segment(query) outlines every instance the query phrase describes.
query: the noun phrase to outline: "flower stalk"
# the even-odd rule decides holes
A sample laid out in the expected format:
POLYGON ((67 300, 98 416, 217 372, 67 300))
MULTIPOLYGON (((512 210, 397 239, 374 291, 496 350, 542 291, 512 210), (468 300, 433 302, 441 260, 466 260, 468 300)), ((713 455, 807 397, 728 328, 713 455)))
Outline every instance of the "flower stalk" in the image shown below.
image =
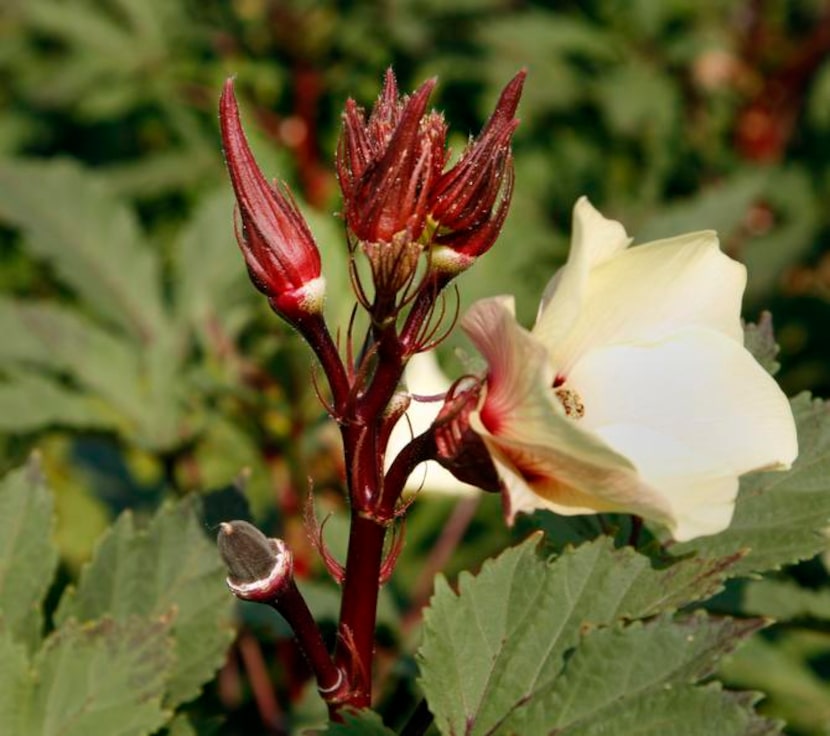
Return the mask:
POLYGON ((346 684, 342 671, 335 665, 312 614, 294 580, 292 555, 282 540, 268 538, 254 526, 244 521, 221 522, 217 541, 220 553, 229 571, 227 583, 232 593, 240 599, 269 605, 279 612, 290 626, 316 678, 321 695, 330 703, 338 703, 346 684))
POLYGON ((273 310, 305 338, 320 363, 331 392, 330 413, 340 428, 351 522, 347 555, 342 574, 342 598, 336 645, 332 656, 294 580, 290 553, 279 540, 270 540, 244 521, 222 524, 218 542, 229 569, 228 585, 237 597, 263 602, 276 608, 289 623, 313 670, 320 691, 335 713, 341 706, 369 707, 379 586, 394 566, 399 543, 385 555, 386 532, 401 513, 400 500, 408 477, 419 463, 437 457, 440 452, 432 430, 415 439, 385 472, 388 439, 404 408, 397 400, 407 362, 415 354, 433 347, 442 316, 441 294, 452 279, 491 247, 503 225, 512 193, 513 167, 510 143, 517 124, 515 114, 525 75, 522 70, 506 87, 482 133, 468 145, 456 164, 447 170, 446 127, 442 114, 427 109, 436 80, 425 81, 411 96, 401 96, 391 69, 375 106, 368 115, 352 100, 347 101, 336 159, 357 304, 368 313, 369 325, 358 360, 351 364, 353 334, 349 331, 345 362, 331 336, 323 311, 325 285, 319 249, 287 187, 269 184, 255 162, 242 129, 232 81, 226 84, 220 104, 220 121, 227 164, 238 205, 237 238, 254 286, 266 295, 273 310), (371 284, 359 283, 357 258, 368 261, 371 284))

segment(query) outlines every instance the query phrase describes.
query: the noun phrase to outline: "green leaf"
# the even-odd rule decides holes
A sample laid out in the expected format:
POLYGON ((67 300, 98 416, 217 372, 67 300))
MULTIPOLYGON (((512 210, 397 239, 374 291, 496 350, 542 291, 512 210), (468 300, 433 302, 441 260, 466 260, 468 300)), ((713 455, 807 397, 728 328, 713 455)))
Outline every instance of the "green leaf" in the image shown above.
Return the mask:
MULTIPOLYGON (((529 693, 518 709, 505 718, 502 728, 520 733, 547 733, 555 726, 563 733, 593 733, 628 709, 640 712, 643 702, 666 689, 692 684, 713 672, 719 659, 734 648, 739 641, 758 630, 763 624, 761 620, 711 619, 701 614, 679 621, 664 617, 647 624, 637 622, 627 627, 617 626, 589 633, 577 646, 560 676, 551 682, 540 683, 534 693, 529 693)), ((671 722, 681 722, 675 715, 671 722)))
MULTIPOLYGON (((179 444, 185 437, 181 413, 190 384, 188 375, 182 368, 184 353, 182 343, 169 329, 163 329, 141 346, 115 335, 76 313, 58 305, 29 303, 11 299, 0 299, 0 329, 7 337, 0 349, 0 366, 15 379, 9 388, 0 390, 0 404, 10 409, 5 415, 18 418, 0 426, 11 432, 20 432, 57 424, 79 427, 116 428, 136 443, 150 448, 165 448, 179 444), (57 376, 68 378, 76 392, 58 381, 57 376), (43 373, 31 372, 32 366, 41 369, 43 373)), ((187 430, 196 431, 199 416, 190 403, 187 430)))
POLYGON ((633 699, 599 719, 552 732, 552 736, 652 736, 711 736, 715 733, 719 736, 774 736, 781 731, 773 724, 760 718, 732 695, 721 690, 716 686, 702 687, 684 686, 649 693, 633 699))
MULTIPOLYGON (((487 77, 495 83, 502 84, 524 66, 533 69, 544 69, 550 84, 529 85, 522 99, 522 117, 530 124, 544 118, 551 110, 565 109, 584 99, 588 92, 583 69, 579 63, 595 64, 616 59, 620 49, 617 40, 602 27, 577 17, 540 10, 532 10, 527 12, 494 15, 478 25, 478 42, 488 47, 487 64, 487 77)), ((448 70, 448 77, 458 76, 460 72, 448 70)))
POLYGON ((715 535, 671 546, 671 553, 682 555, 696 551, 702 556, 711 558, 732 554, 736 550, 747 550, 743 558, 730 568, 730 574, 741 575, 773 569, 811 557, 826 548, 827 541, 822 532, 830 520, 830 406, 823 401, 811 399, 806 393, 791 401, 798 430, 799 456, 790 471, 757 473, 743 477, 733 520, 728 529, 715 535))
POLYGON ((821 195, 817 193, 812 182, 812 175, 804 165, 792 164, 768 171, 764 190, 761 196, 773 215, 774 226, 767 232, 752 238, 741 248, 740 257, 747 267, 749 277, 744 302, 762 302, 768 299, 768 293, 780 282, 782 273, 808 253, 813 246, 824 215, 824 202, 821 195))
POLYGON ((744 735, 747 736, 779 736, 783 734, 784 722, 776 719, 767 718, 759 714, 754 710, 754 706, 764 698, 764 694, 745 691, 743 692, 730 692, 729 696, 743 707, 749 715, 749 719, 744 735))
POLYGON ((26 303, 18 300, 0 298, 0 334, 5 335, 0 349, 0 365, 11 363, 35 364, 45 369, 66 372, 82 387, 96 393, 116 408, 131 416, 140 416, 145 410, 138 388, 140 384, 139 353, 136 347, 102 329, 80 315, 58 305, 26 303))
POLYGON ((551 563, 540 558, 535 551, 537 536, 486 563, 475 578, 465 573, 459 577, 458 594, 453 593, 443 576, 438 578, 432 602, 425 614, 424 641, 418 655, 422 673, 422 687, 439 724, 448 733, 486 734, 499 723, 530 694, 553 681, 562 668, 566 653, 578 643, 586 626, 602 626, 621 619, 634 619, 674 610, 690 601, 709 597, 719 588, 725 561, 714 563, 692 558, 665 569, 655 569, 651 560, 629 548, 616 549, 607 537, 566 551, 551 563), (465 731, 467 723, 475 723, 475 730, 465 731))
POLYGON ((734 175, 729 179, 704 189, 693 197, 664 206, 652 217, 636 229, 637 242, 647 242, 705 228, 716 230, 723 241, 740 228, 747 209, 763 193, 767 180, 767 176, 753 169, 748 172, 734 175))
POLYGON ((802 587, 792 580, 753 580, 744 582, 741 594, 741 611, 750 615, 760 615, 782 620, 789 620, 807 618, 830 621, 830 589, 825 588, 817 590, 802 587))
POLYGON ((188 371, 185 365, 185 342, 171 330, 159 334, 159 338, 148 344, 142 354, 142 371, 141 396, 146 405, 139 425, 134 428, 136 443, 148 448, 162 450, 180 447, 194 436, 201 428, 204 417, 200 406, 189 393, 194 389, 193 371, 188 371))
POLYGON ((26 235, 24 243, 35 255, 51 262, 60 277, 107 323, 118 325, 140 342, 154 335, 163 321, 163 307, 158 259, 143 240, 133 213, 110 194, 105 181, 68 162, 18 162, 0 164, 0 219, 21 229, 26 235))
POLYGON ((211 717, 202 717, 196 716, 186 713, 180 713, 167 724, 162 736, 222 736, 222 727, 224 724, 224 718, 215 716, 211 717))
MULTIPOLYGON (((753 637, 736 652, 724 660, 720 669, 720 675, 732 686, 753 688, 764 692, 767 712, 783 719, 799 732, 817 734, 824 733, 830 720, 830 684, 819 676, 800 651, 794 651, 789 637, 782 637, 773 642, 761 637, 753 637)), ((821 655, 826 655, 827 639, 821 643, 821 655)))
POLYGON ((756 359, 763 368, 772 375, 776 374, 781 367, 776 359, 779 352, 779 347, 775 340, 771 312, 763 311, 757 323, 747 323, 744 327, 744 343, 746 348, 756 359))
POLYGON ((595 85, 597 103, 607 119, 613 134, 638 138, 647 137, 668 138, 677 126, 677 112, 680 108, 677 88, 662 71, 634 58, 626 63, 616 65, 598 79, 595 85))
POLYGON ((330 723, 325 731, 321 732, 321 736, 395 736, 395 732, 385 727, 381 718, 378 714, 370 710, 362 710, 358 711, 346 711, 343 715, 343 723, 330 723))
POLYGON ((169 716, 161 706, 167 674, 174 663, 168 633, 170 622, 168 618, 149 621, 134 617, 121 623, 108 618, 85 626, 70 620, 49 637, 34 662, 37 679, 24 727, 9 736, 88 736, 102 734, 109 736, 146 736, 161 726, 169 716))
POLYGON ((0 733, 10 736, 15 736, 24 734, 22 727, 24 715, 27 708, 27 702, 33 682, 24 646, 14 641, 11 634, 0 620, 0 733))
POLYGON ((23 4, 29 33, 47 40, 51 49, 48 65, 39 64, 32 69, 26 68, 29 93, 42 106, 69 106, 77 119, 124 116, 148 97, 164 107, 173 107, 177 102, 169 87, 172 80, 163 70, 176 69, 180 79, 182 67, 169 57, 174 48, 179 56, 187 45, 184 40, 199 26, 186 16, 180 4, 133 0, 77 1, 70 7, 58 0, 38 0, 23 4), (147 74, 146 70, 154 65, 160 71, 156 74, 147 74))
POLYGON ((41 636, 43 600, 54 575, 58 560, 58 554, 51 540, 54 529, 53 502, 36 461, 31 461, 28 466, 14 471, 5 477, 0 485, 0 615, 5 629, 32 649, 41 636))
POLYGON ((235 334, 252 312, 251 306, 255 291, 248 278, 243 259, 235 240, 233 221, 234 209, 230 186, 205 198, 179 237, 175 254, 176 307, 180 319, 200 331, 214 334, 221 327, 227 335, 235 334))
POLYGON ((830 127, 830 61, 824 61, 818 68, 812 81, 807 104, 807 115, 812 125, 825 131, 830 127))
MULTIPOLYGON (((568 546, 576 546, 604 535, 614 538, 616 546, 624 546, 632 536, 632 516, 624 514, 602 514, 565 516, 546 510, 536 510, 531 514, 521 515, 517 521, 516 528, 520 533, 524 531, 542 531, 545 535, 545 543, 551 552, 558 553, 562 551, 568 546)), ((653 539, 647 529, 639 529, 637 533, 638 540, 637 547, 641 549, 652 543, 653 539)))
POLYGON ((0 431, 12 433, 24 433, 52 426, 67 426, 90 429, 108 429, 115 425, 115 419, 102 403, 95 399, 64 388, 57 382, 34 373, 27 374, 12 372, 8 381, 0 381, 0 431))
POLYGON ((250 478, 245 481, 245 495, 249 500, 255 516, 264 516, 273 510, 273 497, 271 487, 268 480, 269 474, 267 463, 257 443, 257 439, 236 422, 230 420, 228 416, 218 412, 211 412, 207 417, 204 430, 200 435, 198 445, 194 451, 194 459, 200 470, 200 476, 207 487, 216 487, 226 482, 228 478, 236 477, 244 467, 250 470, 250 478))
POLYGON ((197 732, 194 728, 187 716, 183 714, 179 714, 168 725, 166 731, 166 736, 198 736, 197 732))
POLYGON ((174 642, 175 665, 167 686, 165 703, 172 706, 192 699, 222 664, 232 636, 229 624, 233 601, 224 582, 226 573, 215 546, 207 539, 190 502, 166 505, 158 512, 146 530, 137 530, 130 512, 123 513, 98 546, 92 560, 83 570, 76 590, 68 590, 55 613, 59 623, 75 617, 82 621, 91 621, 110 614, 117 621, 125 621, 132 615, 159 616, 175 609, 171 631, 174 642))
MULTIPOLYGON (((214 180, 221 181, 221 163, 217 160, 215 139, 193 125, 188 125, 188 139, 182 142, 183 148, 166 148, 146 153, 140 158, 115 163, 107 167, 107 177, 113 188, 120 196, 138 199, 156 198, 162 195, 176 195, 192 187, 202 188, 206 181, 214 180)), ((194 112, 191 108, 185 114, 194 112)))

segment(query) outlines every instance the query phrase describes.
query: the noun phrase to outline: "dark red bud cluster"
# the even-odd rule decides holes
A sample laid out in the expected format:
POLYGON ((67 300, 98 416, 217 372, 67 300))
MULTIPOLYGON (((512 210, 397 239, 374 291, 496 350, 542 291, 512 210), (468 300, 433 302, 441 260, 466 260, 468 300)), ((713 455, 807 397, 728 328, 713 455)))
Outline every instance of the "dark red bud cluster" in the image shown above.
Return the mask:
POLYGON ((233 90, 233 80, 226 82, 220 102, 220 123, 226 162, 238 204, 237 239, 254 285, 267 296, 276 311, 292 319, 299 313, 320 311, 324 286, 321 276, 321 261, 319 251, 309 228, 287 188, 270 185, 257 165, 243 131, 233 90))
POLYGON ((391 69, 386 75, 384 87, 369 117, 350 98, 343 116, 343 129, 337 152, 337 170, 344 201, 343 214, 350 231, 361 243, 384 244, 397 248, 429 235, 428 245, 445 246, 470 262, 491 247, 503 225, 512 192, 513 178, 511 139, 518 122, 515 115, 526 73, 522 70, 505 88, 490 119, 479 136, 472 141, 455 165, 445 172, 447 127, 441 115, 425 109, 436 80, 427 81, 409 97, 400 97, 391 69))
POLYGON ((394 74, 389 70, 386 75, 384 87, 373 110, 367 120, 352 98, 347 101, 343 117, 343 131, 338 147, 336 161, 337 173, 344 199, 344 217, 351 231, 359 240, 372 243, 391 242, 396 234, 404 232, 410 241, 418 240, 425 228, 429 202, 428 197, 445 164, 446 125, 440 113, 426 111, 429 96, 436 83, 434 79, 427 81, 410 97, 399 98, 394 74))

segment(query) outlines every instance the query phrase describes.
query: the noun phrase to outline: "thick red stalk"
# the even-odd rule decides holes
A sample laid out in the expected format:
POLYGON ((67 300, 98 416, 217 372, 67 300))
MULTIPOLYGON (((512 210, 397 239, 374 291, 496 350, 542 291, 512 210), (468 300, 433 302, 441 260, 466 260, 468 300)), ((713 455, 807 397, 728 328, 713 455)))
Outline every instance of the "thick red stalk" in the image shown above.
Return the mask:
MULTIPOLYGON (((406 346, 393 325, 376 331, 377 367, 366 393, 358 397, 342 429, 352 513, 341 608, 338 642, 335 663, 347 673, 351 686, 347 704, 359 708, 371 705, 372 669, 377 605, 386 529, 403 485, 400 472, 391 478, 390 495, 385 495, 383 468, 384 447, 379 446, 386 409, 400 382, 407 355, 406 346)), ((431 312, 434 298, 417 300, 407 320, 411 332, 418 332, 431 312)))
POLYGON ((346 565, 346 576, 344 581, 335 662, 338 667, 347 672, 351 688, 345 704, 358 708, 371 706, 373 657, 377 608, 386 526, 364 515, 359 511, 353 508, 346 565))

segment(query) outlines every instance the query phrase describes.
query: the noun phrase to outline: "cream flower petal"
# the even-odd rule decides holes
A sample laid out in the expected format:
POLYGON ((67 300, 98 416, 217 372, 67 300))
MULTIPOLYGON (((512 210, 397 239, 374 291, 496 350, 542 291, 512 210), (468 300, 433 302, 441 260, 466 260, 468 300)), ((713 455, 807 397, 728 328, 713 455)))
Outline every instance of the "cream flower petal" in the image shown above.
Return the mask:
MULTIPOLYGON (((560 296, 561 286, 541 313, 533 332, 550 350, 552 362, 558 372, 566 376, 579 357, 597 346, 613 344, 635 344, 659 340, 682 327, 697 325, 717 330, 740 342, 744 339, 739 317, 741 300, 746 280, 745 268, 721 252, 715 232, 704 231, 659 241, 621 251, 609 258, 606 250, 595 244, 593 239, 575 239, 574 247, 596 248, 598 254, 568 260, 561 281, 577 280, 566 272, 573 268, 584 268, 586 263, 599 263, 584 275, 578 303, 572 293, 560 296)), ((584 207, 575 209, 575 223, 585 217, 584 207)))
POLYGON ((633 462, 645 483, 666 499, 672 511, 673 536, 711 534, 728 526, 738 486, 737 477, 746 472, 770 467, 787 468, 797 456, 797 441, 790 407, 781 389, 743 347, 725 335, 707 329, 693 328, 682 331, 662 342, 647 346, 614 346, 591 351, 575 364, 567 384, 581 396, 585 409, 582 425, 633 462))
MULTIPOLYGON (((693 465, 706 471, 725 469, 739 474, 770 465, 789 466, 797 454, 795 430, 788 401, 774 380, 743 347, 723 335, 706 329, 690 328, 679 332, 670 338, 651 346, 613 346, 592 351, 577 364, 569 377, 569 385, 581 395, 586 408, 582 422, 586 429, 600 434, 603 427, 623 422, 648 427, 676 438, 692 449, 698 456, 693 465)), ((660 455, 644 448, 643 455, 660 455)), ((638 463, 627 447, 624 453, 638 463)))
POLYGON ((571 245, 567 262, 552 278, 544 291, 540 306, 536 329, 546 344, 553 345, 568 331, 576 320, 585 297, 585 289, 589 271, 627 248, 632 240, 620 223, 606 218, 594 208, 586 197, 582 195, 574 205, 571 245), (549 314, 548 318, 542 319, 545 312, 549 314))
POLYGON ((675 538, 685 540, 725 529, 731 521, 740 475, 755 469, 788 467, 798 453, 794 420, 784 394, 744 348, 739 313, 746 277, 745 268, 721 253, 714 232, 695 233, 632 248, 622 226, 603 217, 583 197, 574 209, 574 235, 569 260, 549 285, 533 332, 524 331, 515 321, 510 301, 488 300, 476 304, 461 323, 490 365, 482 404, 469 420, 489 449, 506 489, 509 515, 544 507, 565 514, 625 511, 667 524, 675 538))
POLYGON ((544 507, 566 514, 633 509, 650 517, 665 520, 669 519, 669 507, 663 499, 644 486, 631 463, 609 447, 598 437, 582 430, 577 423, 569 418, 553 392, 544 347, 515 322, 509 303, 496 299, 475 303, 462 322, 462 326, 490 365, 486 395, 479 411, 471 416, 471 425, 482 437, 492 455, 508 493, 510 518, 519 510, 544 507))
POLYGON ((480 432, 507 492, 506 503, 508 520, 512 522, 517 512, 546 508, 562 515, 574 515, 607 512, 631 512, 670 525, 673 521, 672 510, 664 498, 645 485, 623 457, 618 456, 619 463, 607 464, 609 450, 589 435, 577 432, 569 436, 572 444, 561 446, 551 445, 549 436, 538 436, 538 443, 513 441, 486 433, 473 416, 470 424, 480 432), (593 458, 586 450, 586 446, 595 450, 593 458))
POLYGON ((554 377, 549 367, 547 353, 544 346, 530 336, 528 332, 519 326, 514 317, 514 299, 504 296, 480 300, 469 309, 460 324, 489 364, 487 396, 483 420, 493 432, 506 431, 503 422, 512 422, 513 407, 527 403, 528 398, 525 393, 530 392, 532 401, 536 399, 540 385, 551 385, 554 377))

